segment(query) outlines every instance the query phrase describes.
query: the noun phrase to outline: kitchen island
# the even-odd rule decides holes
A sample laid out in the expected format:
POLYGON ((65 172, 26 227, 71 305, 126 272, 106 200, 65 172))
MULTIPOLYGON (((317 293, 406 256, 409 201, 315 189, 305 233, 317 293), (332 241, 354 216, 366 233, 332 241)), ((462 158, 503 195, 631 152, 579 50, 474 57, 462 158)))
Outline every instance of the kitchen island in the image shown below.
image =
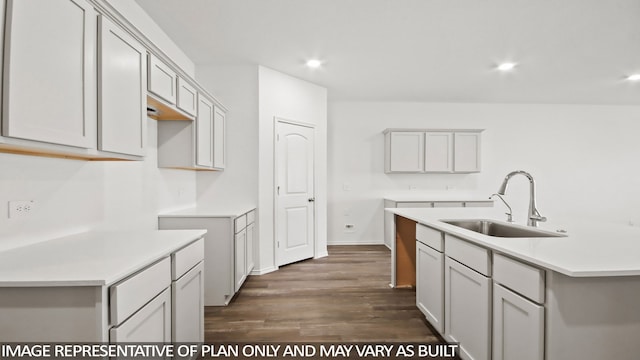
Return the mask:
POLYGON ((0 338, 6 342, 158 342, 181 341, 197 342, 203 339, 202 261, 204 257, 203 237, 205 230, 176 230, 172 231, 90 232, 58 238, 0 252, 0 338), (180 314, 172 323, 172 315, 180 314))
MULTIPOLYGON (((549 231, 549 237, 511 238, 489 236, 446 223, 441 220, 468 219, 503 219, 504 215, 492 208, 479 209, 386 209, 396 217, 396 223, 405 222, 395 241, 407 242, 407 222, 414 225, 417 254, 414 266, 417 270, 417 304, 431 323, 447 340, 461 343, 461 357, 477 359, 601 359, 605 358, 636 359, 640 351, 640 255, 640 228, 611 224, 578 222, 560 226, 543 223, 540 228, 549 231)), ((395 263, 392 271, 396 277, 395 263)))

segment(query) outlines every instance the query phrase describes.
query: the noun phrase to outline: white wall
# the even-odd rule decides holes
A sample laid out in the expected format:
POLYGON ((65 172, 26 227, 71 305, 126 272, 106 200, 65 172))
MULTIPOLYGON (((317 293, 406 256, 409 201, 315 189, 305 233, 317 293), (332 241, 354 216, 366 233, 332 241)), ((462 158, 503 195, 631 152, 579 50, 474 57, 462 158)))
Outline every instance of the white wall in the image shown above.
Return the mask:
POLYGON ((316 171, 315 185, 316 209, 316 257, 326 256, 327 232, 327 148, 327 92, 325 88, 281 73, 265 67, 260 66, 258 70, 259 92, 259 213, 260 220, 259 237, 259 269, 264 272, 275 269, 274 226, 274 117, 315 125, 315 137, 316 149, 315 153, 316 171))
POLYGON ((132 0, 106 0, 112 7, 122 15, 168 56, 182 69, 191 77, 195 77, 195 65, 187 56, 164 32, 138 4, 132 0))
POLYGON ((235 209, 248 207, 257 205, 258 190, 258 69, 256 65, 197 66, 197 81, 212 92, 229 110, 226 117, 226 160, 227 166, 224 172, 198 172, 197 177, 197 201, 199 206, 212 208, 231 207, 235 209))
MULTIPOLYGON (((582 218, 627 224, 631 222, 640 224, 640 124, 640 106, 525 105, 507 104, 382 103, 378 102, 331 102, 329 106, 329 243, 383 243, 383 197, 390 194, 409 193, 409 186, 417 186, 417 192, 436 194, 472 193, 487 197, 496 191, 507 173, 518 168, 533 173, 537 183, 538 207, 542 215, 557 224, 582 218), (485 128, 482 137, 482 172, 477 174, 384 174, 384 139, 382 131, 390 127, 437 128, 485 128), (356 232, 344 233, 344 223, 356 224, 356 232), (352 188, 349 192, 344 190, 345 182, 352 188)), ((512 204, 517 222, 525 222, 528 202, 528 183, 524 177, 514 177, 507 193, 506 199, 512 204)))
POLYGON ((157 229, 157 213, 193 206, 196 199, 196 184, 195 175, 193 171, 157 169, 157 121, 148 119, 148 143, 144 162, 96 162, 7 154, 0 154, 0 250, 49 239, 64 235, 90 230, 157 229), (8 202, 13 200, 36 200, 36 208, 30 217, 8 219, 8 202))

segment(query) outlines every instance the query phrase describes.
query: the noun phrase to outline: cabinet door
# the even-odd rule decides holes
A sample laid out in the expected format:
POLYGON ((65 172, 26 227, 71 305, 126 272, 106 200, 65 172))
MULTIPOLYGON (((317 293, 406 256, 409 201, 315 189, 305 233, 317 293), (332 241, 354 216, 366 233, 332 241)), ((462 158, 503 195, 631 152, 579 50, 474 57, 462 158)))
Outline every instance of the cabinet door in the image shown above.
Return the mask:
POLYGON ((170 67, 154 56, 150 54, 149 56, 148 69, 148 90, 153 94, 170 104, 176 104, 176 88, 177 74, 170 67))
POLYGON ((213 137, 214 107, 213 103, 203 96, 198 96, 198 112, 196 120, 196 166, 209 167, 209 168, 213 167, 213 137))
POLYGON ((235 235, 235 292, 239 291, 246 278, 246 247, 247 243, 246 228, 235 235))
POLYGON ((389 172, 424 172, 424 132, 391 132, 390 135, 389 153, 387 155, 390 161, 389 172))
POLYGON ((6 10, 6 23, 4 65, 3 134, 5 136, 85 148, 96 148, 96 73, 95 69, 97 18, 95 11, 86 0, 8 0, 6 10))
POLYGON ((246 275, 248 276, 254 267, 254 235, 255 227, 253 222, 246 227, 246 275))
POLYGON ((491 294, 490 279, 448 257, 445 257, 445 339, 452 342, 459 342, 462 359, 485 360, 490 359, 490 336, 491 332, 490 321, 491 304, 490 299, 491 294))
POLYGON ((544 307, 533 302, 495 283, 493 289, 493 360, 543 360, 544 356, 544 307))
POLYGON ((226 138, 225 134, 226 122, 226 115, 224 111, 216 106, 214 109, 213 139, 213 167, 219 169, 224 169, 226 164, 226 159, 225 142, 226 138))
POLYGON ((128 319, 120 325, 110 329, 110 343, 118 343, 133 342, 138 343, 167 342, 171 342, 171 290, 167 288, 128 319))
POLYGON ((146 140, 146 68, 145 64, 146 56, 146 50, 142 45, 105 17, 100 15, 99 20, 99 94, 99 150, 139 156, 144 155, 146 140))
POLYGON ((178 86, 177 101, 177 107, 183 111, 191 115, 195 115, 197 107, 197 90, 182 78, 178 77, 178 81, 177 86, 178 86))
POLYGON ((454 172, 479 172, 481 169, 480 153, 481 153, 481 133, 466 133, 462 132, 460 133, 455 133, 454 146, 455 150, 454 151, 455 156, 454 163, 454 172))
POLYGON ((444 330, 444 323, 443 319, 444 309, 444 255, 441 253, 418 241, 417 240, 416 264, 416 304, 429 322, 441 335, 444 330))
POLYGON ((176 281, 172 283, 172 342, 185 342, 192 343, 204 341, 204 284, 203 273, 204 269, 203 262, 201 262, 176 281))
POLYGON ((425 135, 425 172, 453 172, 453 162, 454 158, 453 153, 454 146, 453 145, 453 133, 447 132, 427 132, 425 135))

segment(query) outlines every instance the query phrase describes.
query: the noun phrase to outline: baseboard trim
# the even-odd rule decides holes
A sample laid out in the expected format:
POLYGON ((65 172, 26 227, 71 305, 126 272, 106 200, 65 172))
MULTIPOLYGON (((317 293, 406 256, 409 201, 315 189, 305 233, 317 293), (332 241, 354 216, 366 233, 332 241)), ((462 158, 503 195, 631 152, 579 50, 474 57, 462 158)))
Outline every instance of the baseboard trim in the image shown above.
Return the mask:
POLYGON ((338 241, 328 242, 327 246, 328 245, 387 245, 382 241, 369 241, 363 240, 365 241, 338 241))
POLYGON ((262 275, 270 273, 278 270, 278 267, 274 266, 272 267, 261 269, 255 269, 251 271, 250 275, 262 275))

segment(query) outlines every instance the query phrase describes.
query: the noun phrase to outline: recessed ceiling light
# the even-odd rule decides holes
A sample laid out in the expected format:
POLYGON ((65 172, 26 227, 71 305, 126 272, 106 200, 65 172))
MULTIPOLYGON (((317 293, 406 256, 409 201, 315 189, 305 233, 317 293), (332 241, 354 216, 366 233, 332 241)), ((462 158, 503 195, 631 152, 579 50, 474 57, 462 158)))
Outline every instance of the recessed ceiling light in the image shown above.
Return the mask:
POLYGON ((502 63, 497 66, 497 70, 505 72, 507 72, 512 70, 516 67, 516 63, 508 62, 504 62, 506 63, 502 63))
POLYGON ((306 66, 310 68, 319 68, 322 64, 323 63, 319 60, 315 59, 311 59, 306 62, 306 66))
POLYGON ((627 80, 632 81, 640 81, 640 74, 636 73, 638 74, 633 74, 627 77, 627 80))

